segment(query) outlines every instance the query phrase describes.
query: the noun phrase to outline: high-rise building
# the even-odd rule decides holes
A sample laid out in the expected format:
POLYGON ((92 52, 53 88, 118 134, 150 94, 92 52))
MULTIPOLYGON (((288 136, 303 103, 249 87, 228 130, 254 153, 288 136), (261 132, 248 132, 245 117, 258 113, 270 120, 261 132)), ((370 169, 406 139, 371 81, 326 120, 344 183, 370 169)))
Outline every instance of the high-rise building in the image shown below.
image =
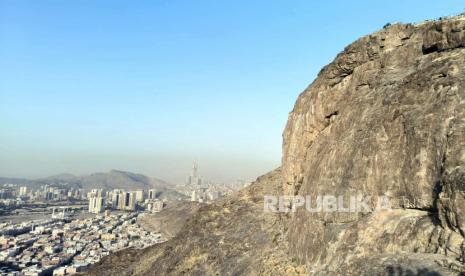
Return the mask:
POLYGON ((82 197, 82 190, 80 189, 70 188, 67 192, 67 196, 68 198, 81 199, 82 197))
POLYGON ((1 189, 0 192, 0 199, 6 199, 13 198, 14 196, 14 191, 10 189, 1 189))
POLYGON ((121 194, 120 193, 120 197, 118 201, 118 209, 123 210, 135 210, 136 208, 136 201, 137 203, 136 196, 136 192, 125 192, 121 194))
POLYGON ((28 188, 25 186, 21 186, 23 187, 20 187, 19 191, 19 195, 20 197, 22 196, 26 196, 28 192, 28 188))
POLYGON ((135 191, 136 199, 137 202, 143 202, 145 198, 144 199, 145 195, 143 190, 137 190, 139 191, 135 191))
POLYGON ((127 208, 127 210, 135 210, 136 208, 137 199, 137 195, 136 192, 129 192, 129 200, 126 206, 127 208))
POLYGON ((54 196, 53 192, 48 191, 46 192, 45 193, 45 200, 53 200, 54 196))
POLYGON ((123 200, 124 191, 119 189, 114 189, 111 193, 111 203, 113 208, 117 209, 121 209, 120 207, 121 203, 123 200))
POLYGON ((194 161, 193 164, 192 169, 192 173, 191 175, 195 177, 199 176, 198 175, 198 165, 196 161, 194 161))
POLYGON ((104 198, 100 196, 93 196, 89 198, 89 212, 92 213, 99 213, 103 212, 104 208, 104 198))
POLYGON ((187 177, 186 185, 187 183, 187 185, 192 187, 201 186, 202 182, 202 180, 198 173, 198 164, 195 162, 194 161, 192 168, 191 175, 187 177))
POLYGON ((191 194, 191 201, 193 201, 193 202, 198 200, 198 198, 197 191, 195 190, 193 190, 191 194))
POLYGON ((116 208, 120 210, 124 210, 125 208, 125 206, 126 192, 123 192, 119 194, 118 197, 116 206, 117 206, 116 208))
POLYGON ((92 189, 88 194, 88 198, 93 197, 91 196, 98 197, 104 197, 104 193, 103 189, 92 189))
POLYGON ((148 190, 148 199, 156 199, 156 191, 155 189, 152 189, 148 190))

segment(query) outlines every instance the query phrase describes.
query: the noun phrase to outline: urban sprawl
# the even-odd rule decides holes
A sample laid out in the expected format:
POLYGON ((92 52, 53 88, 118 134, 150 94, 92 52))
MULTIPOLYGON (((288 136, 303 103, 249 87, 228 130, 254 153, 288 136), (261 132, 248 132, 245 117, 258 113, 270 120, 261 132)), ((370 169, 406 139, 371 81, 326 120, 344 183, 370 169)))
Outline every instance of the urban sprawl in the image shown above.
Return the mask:
MULTIPOLYGON (((139 221, 149 214, 162 211, 167 204, 167 200, 160 197, 160 193, 155 189, 129 191, 122 189, 105 190, 101 189, 84 189, 55 185, 43 185, 37 189, 13 184, 3 184, 0 190, 0 261, 0 275, 69 275, 81 272, 111 253, 127 248, 141 249, 165 241, 163 236, 143 227, 139 221)), ((246 184, 240 182, 239 187, 229 187, 214 185, 203 180, 198 174, 197 164, 194 163, 191 174, 186 178, 186 184, 176 190, 187 200, 208 203, 246 184)))

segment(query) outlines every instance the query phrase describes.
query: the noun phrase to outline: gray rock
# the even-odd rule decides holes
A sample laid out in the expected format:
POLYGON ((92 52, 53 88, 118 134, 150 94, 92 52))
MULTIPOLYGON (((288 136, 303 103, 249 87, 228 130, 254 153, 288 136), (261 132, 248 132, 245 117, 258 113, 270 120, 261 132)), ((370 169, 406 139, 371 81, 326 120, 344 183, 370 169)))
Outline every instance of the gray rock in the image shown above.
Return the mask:
MULTIPOLYGON (((350 45, 329 65, 322 70, 317 79, 299 97, 284 132, 283 174, 284 178, 283 188, 288 194, 317 196, 327 194, 348 196, 355 194, 370 196, 387 195, 396 211, 390 213, 387 222, 383 214, 312 214, 300 208, 291 219, 289 237, 291 254, 310 267, 312 271, 338 272, 342 266, 350 270, 363 259, 375 260, 377 255, 407 253, 445 254, 450 264, 463 259, 463 245, 465 201, 463 190, 465 183, 465 66, 465 21, 462 16, 435 22, 428 22, 418 25, 392 25, 376 33, 362 38, 350 45), (334 233, 332 225, 339 225, 339 232, 334 233)), ((462 263, 458 262, 456 271, 463 271, 462 263)))

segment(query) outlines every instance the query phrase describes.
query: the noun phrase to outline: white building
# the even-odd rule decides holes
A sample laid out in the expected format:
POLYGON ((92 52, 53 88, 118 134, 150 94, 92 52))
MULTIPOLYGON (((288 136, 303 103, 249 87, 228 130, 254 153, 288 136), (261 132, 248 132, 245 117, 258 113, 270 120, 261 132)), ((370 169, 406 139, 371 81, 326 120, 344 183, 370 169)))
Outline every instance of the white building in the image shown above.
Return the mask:
POLYGON ((154 189, 149 189, 148 192, 148 199, 155 199, 156 197, 156 190, 154 189))
POLYGON ((135 210, 136 208, 136 192, 125 192, 120 195, 121 197, 119 200, 118 205, 118 209, 123 210, 135 210))
POLYGON ((121 202, 123 201, 124 193, 124 191, 119 189, 114 189, 111 193, 111 199, 112 207, 116 209, 120 209, 120 207, 122 204, 121 202))
POLYGON ((104 197, 104 193, 103 189, 93 189, 87 194, 88 198, 93 197, 104 197))
POLYGON ((104 198, 100 196, 94 196, 89 198, 89 212, 92 213, 99 213, 103 212, 104 208, 104 198))
POLYGON ((193 201, 193 202, 198 200, 198 198, 197 191, 195 190, 193 190, 191 194, 191 201, 193 201))
POLYGON ((28 192, 28 188, 25 186, 21 186, 23 187, 20 187, 19 191, 19 195, 20 197, 22 196, 26 196, 28 192))
POLYGON ((137 190, 139 191, 135 191, 136 201, 139 202, 143 202, 145 198, 144 199, 145 194, 144 196, 144 191, 142 190, 137 190))

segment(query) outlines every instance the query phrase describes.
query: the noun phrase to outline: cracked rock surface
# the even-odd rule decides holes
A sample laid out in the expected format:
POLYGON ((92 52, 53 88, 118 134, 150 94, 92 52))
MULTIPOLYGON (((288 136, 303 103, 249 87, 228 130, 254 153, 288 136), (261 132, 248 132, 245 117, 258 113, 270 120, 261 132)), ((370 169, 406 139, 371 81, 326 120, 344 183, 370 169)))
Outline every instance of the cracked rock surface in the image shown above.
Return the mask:
POLYGON ((447 256, 447 269, 454 273, 462 271, 465 204, 465 47, 465 19, 461 16, 434 22, 428 22, 418 25, 393 25, 358 40, 350 45, 319 73, 318 77, 299 97, 284 132, 283 175, 284 179, 283 188, 289 195, 337 195, 346 196, 358 194, 375 197, 382 195, 388 196, 394 211, 387 214, 336 213, 313 214, 300 209, 290 219, 290 254, 309 266, 314 273, 335 273, 343 270, 354 271, 368 258, 375 267, 378 254, 380 263, 387 257, 408 256, 412 253, 429 255, 423 263, 428 267, 435 255, 447 256))

